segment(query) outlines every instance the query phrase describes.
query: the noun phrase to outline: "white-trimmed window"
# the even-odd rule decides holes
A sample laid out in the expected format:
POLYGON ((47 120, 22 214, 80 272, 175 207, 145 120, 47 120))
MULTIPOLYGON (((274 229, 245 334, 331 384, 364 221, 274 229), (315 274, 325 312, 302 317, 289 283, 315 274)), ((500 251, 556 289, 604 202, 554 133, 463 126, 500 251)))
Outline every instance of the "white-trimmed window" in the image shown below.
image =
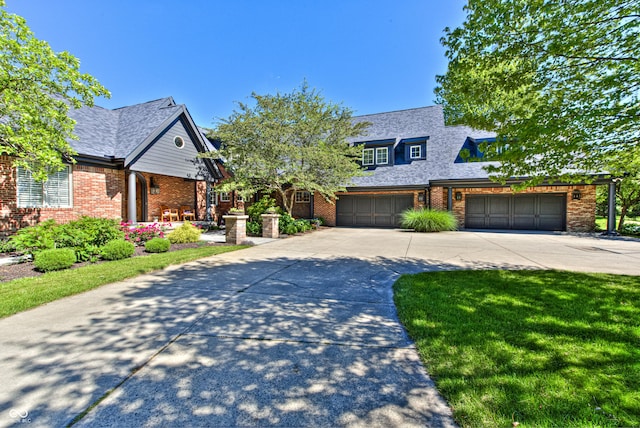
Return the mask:
POLYGON ((374 156, 374 149, 372 148, 365 148, 364 150, 363 148, 362 164, 366 166, 367 165, 372 165, 375 163, 374 156))
POLYGON ((220 192, 219 195, 219 201, 222 202, 229 202, 231 201, 231 197, 229 192, 220 192))
POLYGON ((298 203, 310 203, 310 192, 306 191, 296 191, 295 198, 295 202, 298 203))
POLYGON ((411 146, 410 147, 410 158, 413 159, 418 159, 422 157, 422 153, 421 146, 419 145, 413 145, 411 146))
POLYGON ((384 164, 388 164, 388 148, 386 147, 378 147, 380 148, 376 148, 376 164, 380 165, 384 164))
POLYGON ((35 181, 30 171, 21 167, 17 167, 17 202, 19 208, 68 208, 72 207, 72 177, 70 165, 62 170, 50 175, 45 183, 35 181))
POLYGON ((237 194, 236 198, 237 200, 237 202, 244 202, 244 199, 242 195, 241 194, 237 194))

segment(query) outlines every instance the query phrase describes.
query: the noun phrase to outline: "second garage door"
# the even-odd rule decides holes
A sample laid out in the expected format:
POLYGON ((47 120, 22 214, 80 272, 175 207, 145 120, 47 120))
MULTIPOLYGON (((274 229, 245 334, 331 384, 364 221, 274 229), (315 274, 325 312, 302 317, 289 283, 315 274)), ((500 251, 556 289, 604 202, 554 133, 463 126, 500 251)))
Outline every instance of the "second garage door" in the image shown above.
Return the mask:
POLYGON ((566 194, 531 194, 527 195, 468 195, 466 199, 465 228, 489 229, 549 230, 558 231, 565 230, 566 206, 566 194))
POLYGON ((400 214, 407 209, 413 208, 413 194, 407 195, 344 195, 339 197, 336 208, 337 212, 337 226, 395 227, 399 226, 400 218, 400 214))

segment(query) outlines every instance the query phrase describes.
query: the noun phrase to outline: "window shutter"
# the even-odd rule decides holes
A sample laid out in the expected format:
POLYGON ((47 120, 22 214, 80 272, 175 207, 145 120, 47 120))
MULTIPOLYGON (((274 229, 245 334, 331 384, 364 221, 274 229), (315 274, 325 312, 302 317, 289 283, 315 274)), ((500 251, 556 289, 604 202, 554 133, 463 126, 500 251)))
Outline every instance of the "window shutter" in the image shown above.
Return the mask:
POLYGON ((43 202, 43 189, 42 184, 35 181, 32 176, 31 172, 21 167, 17 167, 17 191, 18 207, 22 208, 41 207, 43 202))

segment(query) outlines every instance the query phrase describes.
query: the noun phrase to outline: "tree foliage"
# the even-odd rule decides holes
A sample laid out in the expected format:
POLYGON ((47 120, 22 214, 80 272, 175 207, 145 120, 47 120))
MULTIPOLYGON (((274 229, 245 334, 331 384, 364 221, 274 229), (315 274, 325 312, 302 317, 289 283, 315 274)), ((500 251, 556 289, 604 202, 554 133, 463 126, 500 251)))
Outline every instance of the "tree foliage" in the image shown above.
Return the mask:
POLYGON ((510 177, 531 177, 526 184, 536 184, 548 177, 571 181, 586 179, 584 172, 604 171, 611 160, 637 150, 640 145, 640 130, 638 126, 640 91, 640 5, 637 0, 468 0, 466 20, 462 26, 453 30, 447 28, 442 40, 449 63, 447 73, 437 77, 436 100, 443 105, 448 124, 461 124, 496 132, 498 143, 484 149, 501 163, 488 165, 489 172, 502 181, 510 177))
POLYGON ((347 139, 362 134, 368 123, 353 124, 351 109, 327 101, 315 90, 309 89, 305 82, 301 87, 288 94, 264 95, 252 94, 254 103, 250 105, 241 103, 228 119, 221 121, 210 136, 222 142, 220 154, 233 176, 222 184, 221 191, 238 190, 245 198, 258 192, 279 194, 288 213, 292 211, 296 191, 318 192, 329 200, 339 191, 343 191, 352 178, 363 173, 359 163, 361 150, 349 144, 347 139))
POLYGON ((618 230, 622 230, 626 218, 640 203, 640 153, 629 153, 614 160, 609 163, 609 169, 613 175, 619 177, 615 180, 616 188, 616 201, 620 211, 620 216, 618 222, 618 230))
POLYGON ((79 60, 67 52, 55 53, 46 41, 37 39, 27 25, 23 17, 4 11, 5 1, 0 0, 0 153, 16 157, 16 164, 32 170, 35 179, 45 180, 48 173, 62 169, 65 161, 75 154, 68 141, 73 138, 74 121, 67 116, 69 108, 78 108, 83 104, 91 106, 95 96, 109 96, 108 92, 93 76, 79 72, 79 60))

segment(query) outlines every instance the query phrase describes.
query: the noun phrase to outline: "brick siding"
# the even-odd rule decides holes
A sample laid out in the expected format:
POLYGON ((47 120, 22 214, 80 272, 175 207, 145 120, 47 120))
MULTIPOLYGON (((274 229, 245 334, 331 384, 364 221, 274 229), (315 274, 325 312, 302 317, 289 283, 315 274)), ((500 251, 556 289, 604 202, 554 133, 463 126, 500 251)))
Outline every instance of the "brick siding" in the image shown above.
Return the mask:
POLYGON ((106 168, 77 165, 72 165, 72 173, 73 203, 71 208, 17 208, 17 193, 16 172, 13 166, 13 158, 6 156, 0 156, 0 236, 5 236, 13 233, 20 228, 30 226, 49 219, 62 223, 77 219, 83 215, 87 216, 107 218, 121 218, 123 206, 124 171, 106 168))

